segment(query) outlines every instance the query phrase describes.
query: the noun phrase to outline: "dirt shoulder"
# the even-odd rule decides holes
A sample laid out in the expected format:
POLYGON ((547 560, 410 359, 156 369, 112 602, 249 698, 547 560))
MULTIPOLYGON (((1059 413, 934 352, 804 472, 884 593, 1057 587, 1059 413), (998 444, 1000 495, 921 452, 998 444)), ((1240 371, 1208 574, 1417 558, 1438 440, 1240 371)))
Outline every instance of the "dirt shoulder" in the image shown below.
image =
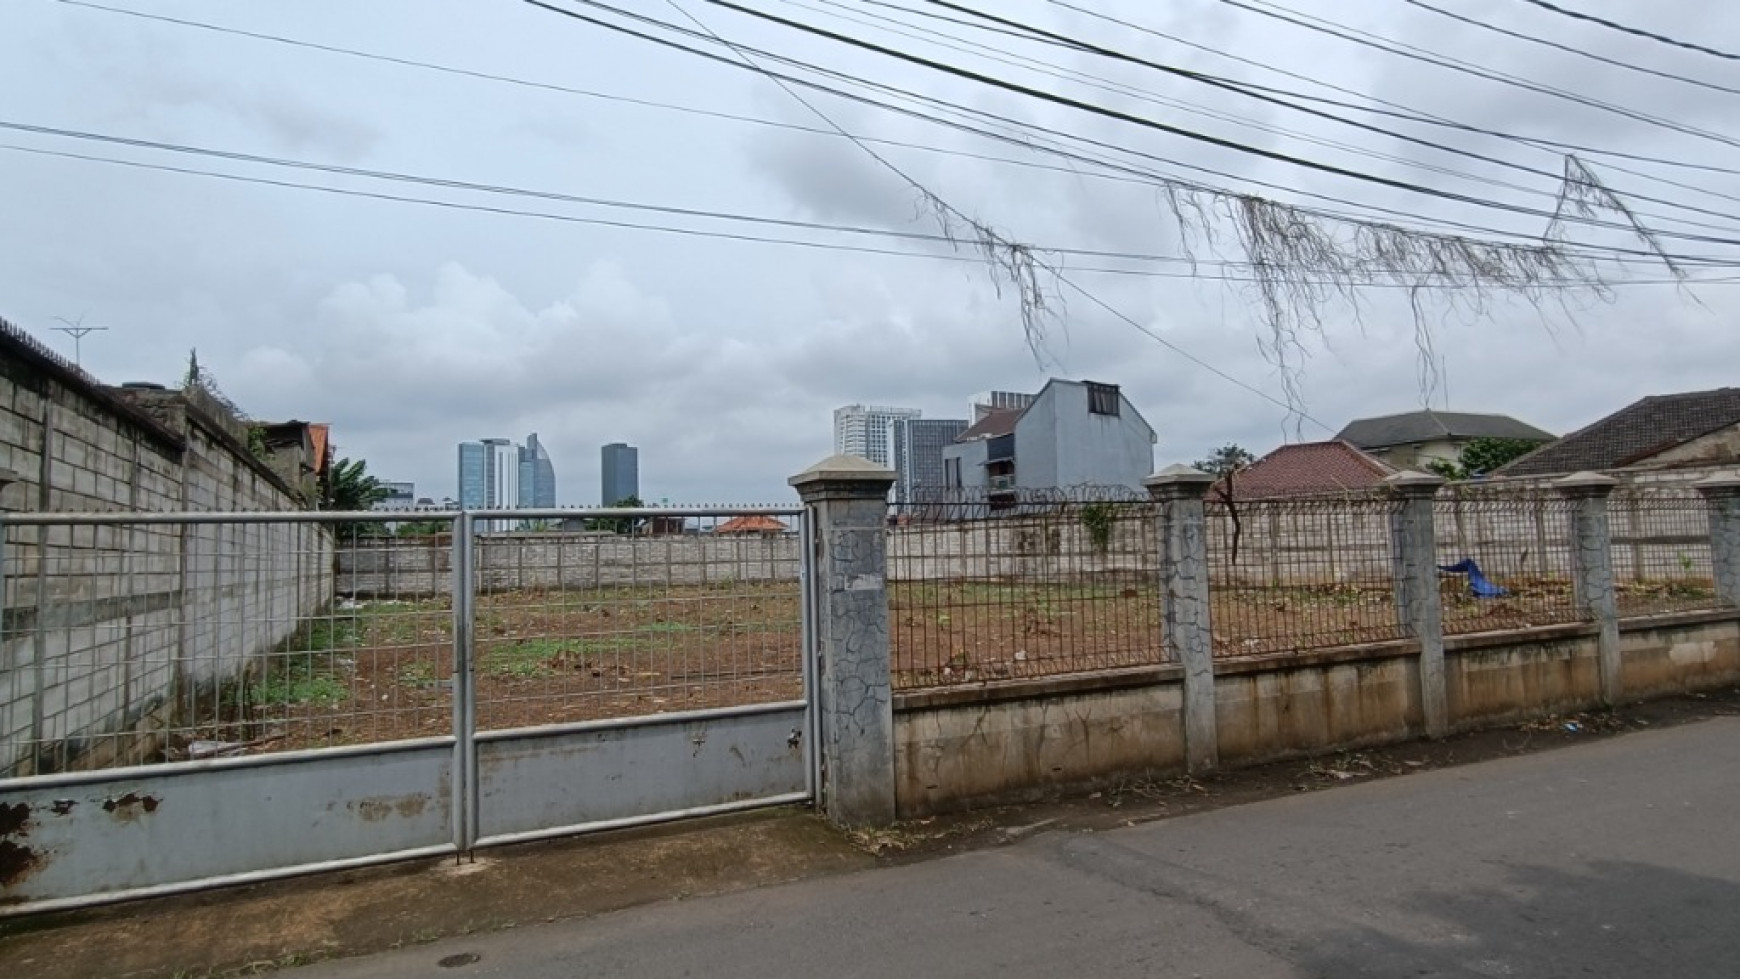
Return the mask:
POLYGON ((1007 844, 1043 829, 1086 832, 1204 812, 1271 798, 1556 748, 1632 732, 1740 714, 1740 689, 1633 704, 1616 711, 1564 715, 1447 738, 1335 753, 1195 778, 1132 780, 1101 791, 1060 795, 1040 802, 909 822, 881 831, 843 836, 805 811, 782 810, 484 851, 475 862, 427 861, 0 922, 0 975, 22 979, 88 977, 200 977, 254 974, 325 958, 364 954, 447 937, 599 914, 641 904, 684 899, 940 856, 967 849, 1007 844))

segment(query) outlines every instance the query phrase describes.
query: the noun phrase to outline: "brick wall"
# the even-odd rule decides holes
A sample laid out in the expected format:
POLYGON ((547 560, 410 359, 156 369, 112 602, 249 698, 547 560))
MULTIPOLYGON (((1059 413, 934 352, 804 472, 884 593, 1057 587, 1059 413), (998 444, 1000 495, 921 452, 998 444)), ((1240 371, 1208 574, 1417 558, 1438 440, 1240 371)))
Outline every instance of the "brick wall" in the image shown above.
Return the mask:
MULTIPOLYGON (((147 760, 161 741, 155 732, 188 719, 175 717, 180 692, 213 687, 295 632, 299 617, 317 611, 332 598, 331 539, 317 524, 10 526, 5 528, 0 623, 0 775, 147 760), (136 730, 139 738, 98 738, 136 730)), ((106 388, 0 321, 0 465, 15 482, 0 494, 0 512, 281 511, 302 509, 305 502, 237 437, 237 424, 165 391, 137 392, 106 388)))

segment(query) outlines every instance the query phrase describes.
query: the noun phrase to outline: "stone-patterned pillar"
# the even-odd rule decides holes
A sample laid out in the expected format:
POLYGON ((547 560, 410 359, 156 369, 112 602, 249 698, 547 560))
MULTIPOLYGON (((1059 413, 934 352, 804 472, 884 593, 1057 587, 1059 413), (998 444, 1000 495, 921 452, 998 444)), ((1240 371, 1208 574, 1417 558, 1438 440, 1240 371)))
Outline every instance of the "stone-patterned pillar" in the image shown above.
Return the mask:
POLYGON ((1611 477, 1589 472, 1579 472, 1555 481, 1555 487, 1572 502, 1571 529, 1573 592, 1575 605, 1589 614, 1598 626, 1598 652, 1600 693, 1603 704, 1612 705, 1619 701, 1621 692, 1621 655, 1611 549, 1611 535, 1608 514, 1608 500, 1618 481, 1611 477))
POLYGON ((1437 738, 1449 731, 1441 602, 1436 552, 1435 496, 1444 483, 1441 477, 1405 470, 1388 477, 1384 483, 1398 501, 1390 516, 1392 571, 1399 623, 1406 633, 1420 642, 1419 677, 1423 717, 1427 736, 1437 738))
POLYGON ((1177 658, 1184 671, 1184 729, 1187 767, 1193 772, 1216 768, 1219 759, 1205 511, 1203 499, 1215 477, 1182 465, 1170 466, 1144 481, 1156 506, 1164 647, 1177 658))
POLYGON ((1724 604, 1740 607, 1740 474, 1724 473, 1710 476, 1693 484, 1705 498, 1708 509, 1712 565, 1716 595, 1724 604))
POLYGON ((805 504, 813 531, 813 554, 806 555, 815 657, 809 665, 814 681, 820 766, 819 807, 833 822, 848 826, 886 825, 896 820, 896 784, 886 552, 887 496, 896 474, 861 458, 839 455, 824 460, 789 480, 805 504))

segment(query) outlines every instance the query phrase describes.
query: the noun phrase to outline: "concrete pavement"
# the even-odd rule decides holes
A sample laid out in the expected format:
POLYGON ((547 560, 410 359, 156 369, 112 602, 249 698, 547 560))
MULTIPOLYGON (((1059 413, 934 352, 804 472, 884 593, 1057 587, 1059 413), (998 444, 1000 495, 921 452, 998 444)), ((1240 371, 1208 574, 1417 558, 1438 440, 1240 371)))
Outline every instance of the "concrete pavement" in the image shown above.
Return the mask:
POLYGON ((291 971, 295 979, 394 979, 411 976, 632 977, 905 976, 1096 977, 1604 976, 1732 977, 1740 974, 1740 719, 1724 717, 1681 727, 1103 832, 1037 833, 1009 846, 940 859, 462 939, 291 971))

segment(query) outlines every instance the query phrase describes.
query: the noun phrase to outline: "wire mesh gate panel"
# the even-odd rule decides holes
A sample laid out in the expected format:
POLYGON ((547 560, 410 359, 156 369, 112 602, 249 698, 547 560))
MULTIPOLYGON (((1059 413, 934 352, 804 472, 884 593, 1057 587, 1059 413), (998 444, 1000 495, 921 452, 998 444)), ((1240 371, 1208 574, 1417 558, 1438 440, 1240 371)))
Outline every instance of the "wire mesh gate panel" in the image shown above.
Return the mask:
POLYGON ((468 514, 8 514, 0 561, 0 914, 474 848, 489 843, 810 798, 812 769, 801 511, 657 511, 468 514))

